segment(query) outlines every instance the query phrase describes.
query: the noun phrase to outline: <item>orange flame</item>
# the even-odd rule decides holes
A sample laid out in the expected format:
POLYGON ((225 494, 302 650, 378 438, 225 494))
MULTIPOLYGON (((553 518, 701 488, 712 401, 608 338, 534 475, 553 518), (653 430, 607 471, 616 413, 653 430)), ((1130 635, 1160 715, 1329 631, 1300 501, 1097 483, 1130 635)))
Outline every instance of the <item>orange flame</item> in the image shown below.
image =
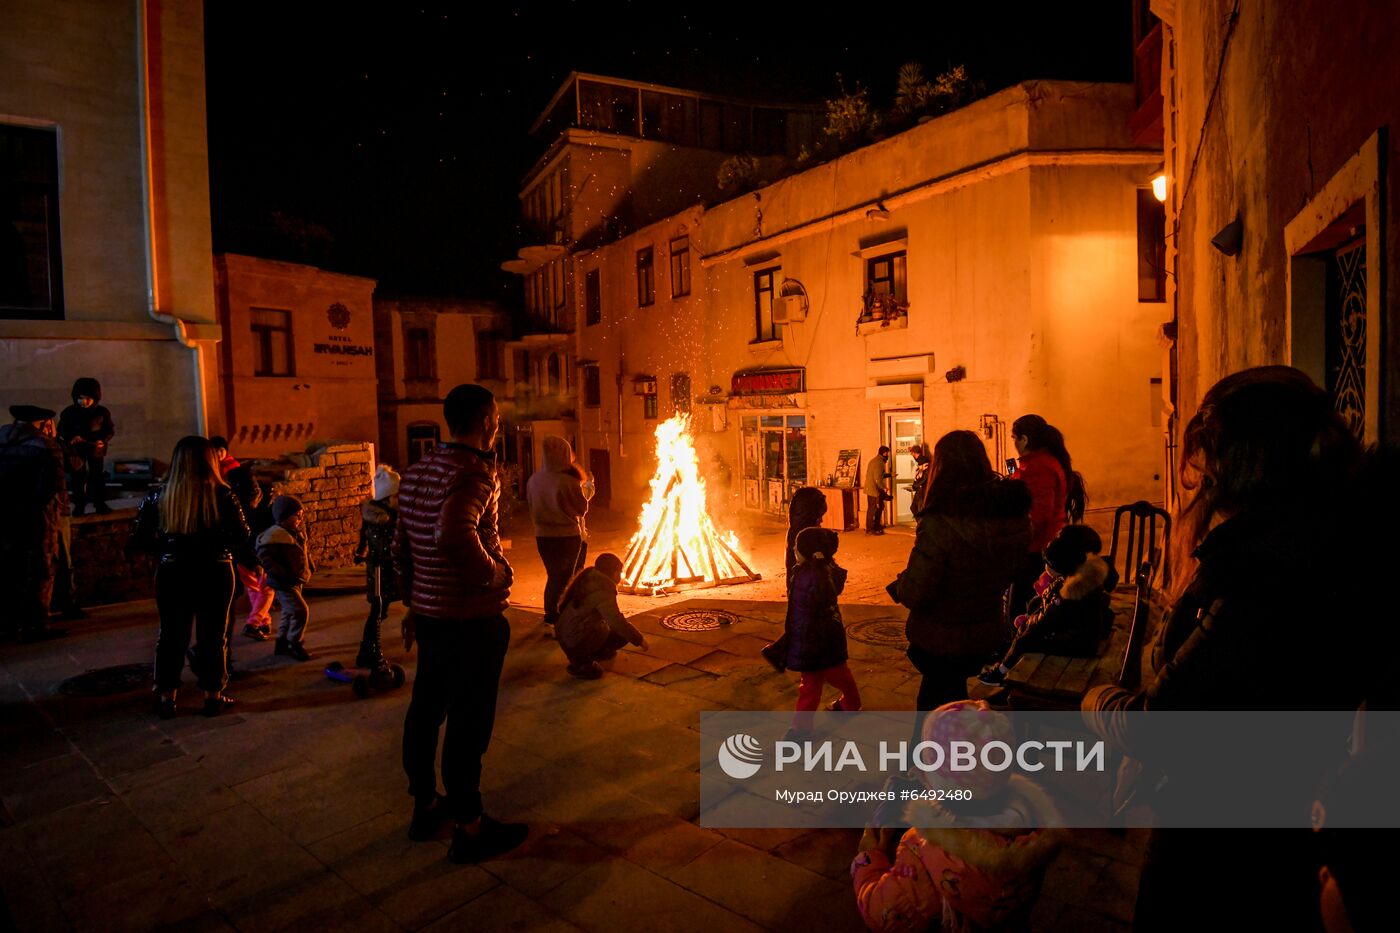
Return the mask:
POLYGON ((758 580, 738 552, 738 539, 731 530, 722 536, 711 521, 706 506, 706 484, 699 474, 699 460, 690 435, 690 416, 679 413, 655 428, 657 469, 650 482, 651 496, 640 513, 638 530, 631 539, 624 564, 622 591, 654 595, 668 589, 717 586, 758 580))

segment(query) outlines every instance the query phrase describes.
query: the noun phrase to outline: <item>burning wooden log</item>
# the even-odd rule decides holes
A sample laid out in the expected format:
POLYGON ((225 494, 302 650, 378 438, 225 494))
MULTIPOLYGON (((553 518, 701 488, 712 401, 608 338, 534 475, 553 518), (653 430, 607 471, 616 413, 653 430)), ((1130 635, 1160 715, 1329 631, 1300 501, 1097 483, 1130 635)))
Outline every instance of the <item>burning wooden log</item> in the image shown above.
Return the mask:
POLYGON ((651 482, 652 496, 642 509, 638 529, 631 540, 624 562, 620 593, 651 595, 680 589, 703 588, 744 583, 759 579, 738 553, 738 542, 732 532, 722 536, 716 529, 706 510, 704 481, 699 477, 698 460, 690 437, 688 416, 676 415, 656 428, 658 468, 651 482))

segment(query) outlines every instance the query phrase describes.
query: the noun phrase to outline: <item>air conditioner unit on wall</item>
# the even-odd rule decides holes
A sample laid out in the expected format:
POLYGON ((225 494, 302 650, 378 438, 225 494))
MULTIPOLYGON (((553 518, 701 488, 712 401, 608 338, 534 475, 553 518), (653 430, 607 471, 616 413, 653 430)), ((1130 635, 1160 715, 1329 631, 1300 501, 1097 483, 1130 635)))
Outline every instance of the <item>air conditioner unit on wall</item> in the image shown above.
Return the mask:
POLYGON ((775 323, 793 323, 805 321, 806 317, 805 297, 801 295, 792 295, 777 299, 773 306, 773 318, 775 323))

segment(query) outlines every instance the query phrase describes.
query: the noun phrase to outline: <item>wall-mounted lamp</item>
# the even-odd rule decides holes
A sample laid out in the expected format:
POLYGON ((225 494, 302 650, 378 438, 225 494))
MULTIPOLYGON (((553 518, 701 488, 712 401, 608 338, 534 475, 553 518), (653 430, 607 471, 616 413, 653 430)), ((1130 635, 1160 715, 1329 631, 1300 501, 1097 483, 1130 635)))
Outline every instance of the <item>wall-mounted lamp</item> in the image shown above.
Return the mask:
POLYGON ((947 382, 951 383, 963 380, 966 376, 966 370, 964 365, 958 365, 945 373, 945 378, 947 382))
POLYGON ((1221 253, 1227 256, 1236 256, 1241 250, 1243 235, 1243 225, 1242 218, 1237 215, 1235 219, 1220 230, 1210 241, 1211 245, 1221 253))
POLYGON ((1151 179, 1151 187, 1155 198, 1160 202, 1165 202, 1167 197, 1168 183, 1167 177, 1164 173, 1160 172, 1151 179))
POLYGON ((866 215, 868 219, 876 219, 882 220, 890 218, 890 212, 884 205, 881 199, 875 207, 868 209, 866 215))

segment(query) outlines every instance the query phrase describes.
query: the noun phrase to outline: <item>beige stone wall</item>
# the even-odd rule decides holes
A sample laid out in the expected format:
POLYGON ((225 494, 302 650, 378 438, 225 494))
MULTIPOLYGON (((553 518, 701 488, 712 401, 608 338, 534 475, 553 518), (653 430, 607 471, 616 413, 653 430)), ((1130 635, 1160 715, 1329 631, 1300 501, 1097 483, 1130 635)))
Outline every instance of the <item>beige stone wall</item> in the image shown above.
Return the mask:
POLYGON ((315 466, 290 470, 272 488, 273 495, 285 494, 295 496, 304 506, 309 550, 314 562, 321 568, 342 567, 351 565, 359 533, 361 504, 372 496, 372 479, 375 466, 374 447, 368 443, 328 446, 320 455, 315 466))

